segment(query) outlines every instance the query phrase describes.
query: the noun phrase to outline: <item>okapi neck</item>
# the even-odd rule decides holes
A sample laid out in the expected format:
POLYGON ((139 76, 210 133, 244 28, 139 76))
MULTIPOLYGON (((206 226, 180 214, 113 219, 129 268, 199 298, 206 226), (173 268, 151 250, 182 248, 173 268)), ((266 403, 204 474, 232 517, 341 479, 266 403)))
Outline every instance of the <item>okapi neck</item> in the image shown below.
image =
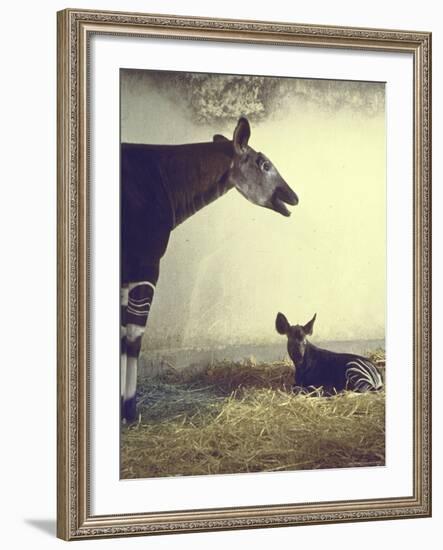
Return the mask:
POLYGON ((299 368, 304 369, 309 368, 309 367, 311 363, 311 352, 315 350, 315 346, 308 341, 307 340, 306 345, 305 352, 303 358, 303 359, 299 365, 298 364, 299 368))
POLYGON ((180 146, 180 150, 175 154, 163 168, 166 172, 166 182, 173 212, 173 227, 177 226, 205 206, 211 203, 234 187, 228 176, 234 154, 232 142, 213 142, 192 144, 180 146))

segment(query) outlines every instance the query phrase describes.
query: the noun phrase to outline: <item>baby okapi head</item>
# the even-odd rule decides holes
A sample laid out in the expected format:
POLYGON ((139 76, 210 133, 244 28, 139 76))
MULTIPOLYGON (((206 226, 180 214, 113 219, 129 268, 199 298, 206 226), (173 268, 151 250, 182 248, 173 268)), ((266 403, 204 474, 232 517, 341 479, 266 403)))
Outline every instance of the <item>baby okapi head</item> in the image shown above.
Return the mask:
POLYGON ((276 318, 276 329, 279 334, 286 335, 288 339, 288 344, 287 346, 289 355, 295 365, 300 364, 303 362, 307 344, 306 336, 309 336, 313 334, 313 327, 316 317, 316 313, 309 322, 304 325, 290 325, 290 324, 285 315, 279 312, 276 318))

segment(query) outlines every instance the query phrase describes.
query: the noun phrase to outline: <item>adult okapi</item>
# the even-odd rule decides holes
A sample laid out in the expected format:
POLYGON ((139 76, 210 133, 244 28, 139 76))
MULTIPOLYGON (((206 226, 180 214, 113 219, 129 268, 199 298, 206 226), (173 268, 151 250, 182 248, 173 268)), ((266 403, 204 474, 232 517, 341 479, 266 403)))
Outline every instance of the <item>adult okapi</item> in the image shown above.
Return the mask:
POLYGON ((279 334, 286 335, 288 339, 287 349, 295 368, 295 380, 294 389, 312 387, 317 388, 322 387, 324 392, 329 395, 345 389, 360 392, 381 390, 384 384, 380 373, 374 364, 366 358, 355 354, 334 352, 317 347, 309 342, 305 337, 312 335, 316 314, 306 325, 293 325, 292 327, 283 313, 278 313, 276 319, 276 329, 279 334))
POLYGON ((250 124, 243 116, 238 122, 231 141, 222 135, 215 135, 212 142, 178 145, 151 145, 122 143, 121 148, 121 321, 121 418, 131 423, 136 417, 136 402, 137 368, 142 339, 159 274, 159 263, 167 248, 169 237, 172 230, 199 210, 221 196, 234 187, 252 203, 271 209, 285 216, 291 215, 285 204, 297 205, 298 198, 265 155, 252 149, 248 144, 250 136, 250 124))

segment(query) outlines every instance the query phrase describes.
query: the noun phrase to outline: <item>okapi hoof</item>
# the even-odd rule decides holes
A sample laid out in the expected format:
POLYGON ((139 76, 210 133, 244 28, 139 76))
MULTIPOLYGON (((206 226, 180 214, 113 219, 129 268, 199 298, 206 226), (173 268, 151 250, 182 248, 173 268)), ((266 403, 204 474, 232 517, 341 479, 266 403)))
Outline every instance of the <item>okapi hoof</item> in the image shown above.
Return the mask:
POLYGON ((137 421, 137 413, 136 400, 135 395, 134 397, 123 401, 121 413, 122 421, 131 424, 137 421))

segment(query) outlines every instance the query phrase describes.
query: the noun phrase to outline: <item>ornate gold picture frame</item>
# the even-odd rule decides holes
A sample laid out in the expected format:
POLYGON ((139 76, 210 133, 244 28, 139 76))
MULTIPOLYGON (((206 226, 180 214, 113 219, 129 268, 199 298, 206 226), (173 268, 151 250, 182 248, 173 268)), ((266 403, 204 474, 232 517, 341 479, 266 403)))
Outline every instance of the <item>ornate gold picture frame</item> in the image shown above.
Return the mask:
MULTIPOLYGON (((431 131, 431 33, 420 32, 320 26, 269 22, 225 20, 174 16, 108 12, 68 9, 58 13, 58 162, 57 166, 58 192, 58 471, 58 536, 66 540, 137 535, 145 535, 390 519, 425 517, 431 516, 431 131), (411 191, 412 232, 401 237, 410 251, 411 293, 404 296, 404 302, 412 304, 411 357, 410 383, 412 400, 410 437, 413 444, 409 477, 411 490, 403 495, 308 501, 293 500, 266 504, 266 495, 250 505, 194 506, 165 509, 153 503, 148 512, 143 509, 129 512, 125 509, 104 513, 94 511, 92 481, 95 475, 90 450, 97 426, 91 420, 92 395, 91 354, 94 344, 92 335, 94 320, 92 308, 91 266, 95 260, 91 243, 94 239, 93 217, 100 206, 91 202, 93 170, 91 163, 91 151, 95 146, 92 133, 91 93, 96 67, 91 60, 91 41, 97 36, 142 41, 179 40, 202 44, 265 46, 272 48, 311 48, 321 52, 336 51, 378 53, 379 57, 401 54, 409 57, 412 68, 410 87, 412 122, 411 147, 411 181, 400 182, 411 191)), ((118 418, 109 420, 118 432, 118 418)))

